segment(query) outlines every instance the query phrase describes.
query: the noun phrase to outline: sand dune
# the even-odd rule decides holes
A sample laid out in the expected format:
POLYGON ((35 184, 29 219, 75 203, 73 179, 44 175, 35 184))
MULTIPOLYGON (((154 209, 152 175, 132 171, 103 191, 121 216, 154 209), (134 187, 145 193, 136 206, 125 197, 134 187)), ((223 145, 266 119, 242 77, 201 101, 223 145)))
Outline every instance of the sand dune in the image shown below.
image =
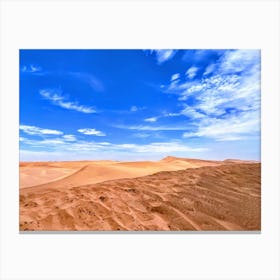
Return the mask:
POLYGON ((119 162, 117 161, 92 161, 70 162, 38 162, 22 163, 20 169, 20 188, 33 187, 55 188, 66 187, 73 187, 81 185, 94 183, 123 178, 131 178, 149 175, 161 171, 172 171, 204 166, 207 166, 221 164, 221 162, 207 161, 187 159, 183 159, 172 157, 168 157, 160 161, 119 162))
MULTIPOLYGON (((182 159, 169 157, 157 162, 107 162, 102 164, 98 162, 91 162, 73 163, 76 169, 73 174, 49 183, 27 188, 20 189, 20 230, 260 230, 260 163, 223 162, 182 159)), ((51 163, 56 169, 58 165, 69 168, 72 164, 51 163)))
POLYGON ((75 171, 75 169, 59 168, 34 167, 23 167, 21 168, 20 177, 20 188, 24 188, 34 186, 41 184, 47 183, 51 181, 61 179, 67 176, 68 176, 75 171))

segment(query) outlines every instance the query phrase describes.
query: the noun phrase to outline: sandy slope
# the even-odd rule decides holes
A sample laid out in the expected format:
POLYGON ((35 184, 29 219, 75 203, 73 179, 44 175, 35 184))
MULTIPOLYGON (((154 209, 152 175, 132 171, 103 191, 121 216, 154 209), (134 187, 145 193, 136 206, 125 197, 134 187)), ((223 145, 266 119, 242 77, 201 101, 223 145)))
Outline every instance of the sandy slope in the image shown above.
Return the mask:
POLYGON ((52 181, 54 180, 58 180, 68 176, 75 171, 75 169, 63 168, 57 168, 35 167, 21 167, 20 174, 20 188, 24 188, 34 186, 52 181))
POLYGON ((123 178, 131 178, 149 175, 161 171, 172 171, 204 166, 221 164, 220 162, 178 158, 172 157, 168 157, 160 161, 121 162, 113 161, 92 161, 70 162, 39 162, 21 163, 20 172, 20 188, 36 186, 36 190, 39 186, 49 188, 71 187, 88 184, 123 178))
POLYGON ((67 162, 20 162, 20 188, 24 188, 44 184, 61 179, 75 173, 76 172, 85 166, 89 164, 97 164, 103 166, 109 165, 116 162, 110 161, 71 161, 67 162))
POLYGON ((113 162, 107 163, 101 167, 98 162, 88 162, 70 176, 52 183, 20 190, 20 230, 27 230, 260 230, 260 163, 205 162, 198 160, 187 160, 175 158, 166 158, 156 164, 152 162, 131 163, 113 162), (190 166, 191 161, 195 168, 175 171, 164 171, 151 175, 143 176, 142 168, 154 171, 158 168, 178 168, 183 169, 184 161, 190 166), (98 181, 111 180, 95 184, 93 180, 96 176, 98 181), (136 173, 143 177, 133 178, 127 178, 131 176, 135 177, 136 173), (127 179, 115 179, 124 175, 127 179), (198 165, 207 165, 202 168, 198 165))

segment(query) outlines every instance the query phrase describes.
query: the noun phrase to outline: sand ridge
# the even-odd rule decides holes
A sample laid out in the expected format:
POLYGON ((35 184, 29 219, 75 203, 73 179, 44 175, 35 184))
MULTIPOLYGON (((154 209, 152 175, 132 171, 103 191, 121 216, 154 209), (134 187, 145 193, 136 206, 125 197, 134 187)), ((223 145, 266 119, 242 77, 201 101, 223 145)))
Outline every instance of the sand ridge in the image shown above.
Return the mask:
POLYGON ((165 159, 158 161, 142 161, 130 162, 108 161, 92 161, 70 162, 58 162, 22 163, 20 170, 20 188, 33 187, 37 189, 39 187, 49 188, 66 187, 66 186, 71 187, 92 183, 97 183, 109 180, 124 178, 132 178, 149 175, 161 171, 173 171, 197 167, 215 165, 221 164, 221 162, 207 161, 167 157, 165 159))
POLYGON ((136 162, 136 164, 127 162, 107 162, 105 167, 96 162, 83 162, 78 170, 72 174, 56 181, 33 187, 20 189, 20 230, 260 230, 260 163, 220 162, 193 160, 186 160, 178 158, 167 158, 159 162, 156 169, 156 162, 136 162), (159 168, 168 168, 169 164, 169 170, 152 172, 159 168), (154 174, 145 175, 145 168, 154 174), (184 160, 186 164, 183 169, 184 160))

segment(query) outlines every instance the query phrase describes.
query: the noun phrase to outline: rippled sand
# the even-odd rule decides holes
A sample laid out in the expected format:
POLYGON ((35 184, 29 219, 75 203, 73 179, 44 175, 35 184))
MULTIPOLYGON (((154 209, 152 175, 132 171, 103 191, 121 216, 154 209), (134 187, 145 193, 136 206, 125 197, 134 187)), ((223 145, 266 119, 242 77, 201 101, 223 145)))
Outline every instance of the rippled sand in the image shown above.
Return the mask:
POLYGON ((20 202, 20 230, 168 230, 261 230, 261 203, 260 199, 261 189, 260 163, 231 160, 223 161, 208 161, 168 157, 160 161, 154 162, 131 162, 97 161, 33 163, 21 163, 20 171, 21 177, 20 202))

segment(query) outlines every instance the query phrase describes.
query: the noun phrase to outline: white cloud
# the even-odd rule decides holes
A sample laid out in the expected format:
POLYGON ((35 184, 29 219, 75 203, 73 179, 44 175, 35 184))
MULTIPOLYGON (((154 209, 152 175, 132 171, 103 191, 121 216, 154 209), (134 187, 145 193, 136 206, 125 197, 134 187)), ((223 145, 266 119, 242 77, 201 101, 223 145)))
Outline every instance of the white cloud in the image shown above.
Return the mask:
POLYGON ((162 115, 165 117, 174 117, 179 116, 182 114, 180 113, 168 113, 166 112, 162 115))
POLYGON ((72 142, 77 140, 75 135, 64 135, 62 136, 65 140, 66 141, 72 142))
POLYGON ((193 132, 184 133, 183 137, 187 138, 192 137, 206 137, 215 139, 219 141, 231 141, 238 140, 242 139, 248 135, 253 135, 259 132, 260 126, 260 116, 259 112, 253 111, 244 112, 234 115, 230 115, 224 119, 206 119, 199 123, 197 131, 193 132))
POLYGON ((221 136, 217 138, 216 137, 216 141, 222 141, 220 142, 229 141, 236 141, 246 139, 246 137, 236 136, 227 135, 225 136, 221 136))
POLYGON ((206 69, 202 78, 198 80, 176 83, 172 82, 162 90, 166 93, 176 94, 184 109, 178 112, 173 113, 174 117, 178 114, 188 117, 188 123, 193 125, 192 130, 184 134, 185 137, 207 137, 216 139, 218 141, 233 141, 242 139, 249 137, 258 132, 260 128, 257 124, 260 118, 259 114, 260 110, 260 52, 255 50, 231 50, 222 52, 218 61, 214 64, 209 65, 206 69))
POLYGON ((72 110, 84 113, 95 113, 96 111, 91 107, 80 105, 76 102, 66 101, 64 95, 63 97, 60 91, 50 90, 40 90, 40 95, 45 99, 50 101, 55 105, 65 109, 72 110))
POLYGON ((176 125, 170 126, 155 126, 137 125, 115 125, 114 127, 122 129, 134 130, 145 131, 179 131, 186 130, 187 125, 183 126, 174 126, 176 125))
POLYGON ((107 135, 103 132, 97 130, 93 128, 84 128, 82 129, 78 129, 77 131, 83 134, 88 135, 102 136, 106 136, 107 135))
POLYGON ((156 122, 158 118, 156 117, 150 117, 152 118, 148 118, 144 119, 144 121, 149 122, 156 122))
POLYGON ((25 144, 29 145, 33 147, 39 147, 43 148, 50 147, 54 147, 60 145, 64 145, 66 143, 64 138, 57 138, 49 139, 51 138, 41 140, 33 139, 24 138, 21 142, 25 144))
POLYGON ((42 141, 41 139, 40 144, 45 145, 54 145, 63 144, 65 143, 64 140, 60 139, 45 139, 43 140, 42 141))
POLYGON ((64 133, 62 132, 57 130, 41 128, 39 127, 27 125, 21 125, 20 124, 19 129, 26 133, 30 135, 61 135, 64 133))
POLYGON ((155 53, 158 64, 160 65, 169 60, 173 58, 175 55, 177 51, 176 50, 168 49, 153 49, 155 50, 150 50, 150 53, 155 53))
POLYGON ((227 73, 238 72, 250 69, 253 66, 260 64, 260 51, 258 50, 251 50, 241 49, 239 50, 230 50, 225 52, 221 59, 220 64, 220 69, 223 73, 227 73))
POLYGON ((176 73, 172 75, 170 81, 172 81, 176 80, 180 78, 180 74, 178 73, 176 73))
MULTIPOLYGON (((149 158, 158 158, 163 157, 171 153, 181 155, 180 153, 195 153, 207 150, 205 147, 191 147, 180 141, 160 142, 154 142, 146 144, 124 143, 120 144, 116 144, 108 142, 101 142, 78 140, 75 135, 67 134, 60 137, 47 138, 39 139, 29 139, 25 137, 20 137, 21 146, 24 145, 20 152, 21 160, 59 160, 92 159, 102 159, 106 158, 111 159, 119 159, 123 160, 126 156, 132 159, 149 158), (39 149, 41 151, 35 151, 39 149)), ((81 133, 89 135, 103 136, 103 132, 90 128, 86 128, 77 130, 81 133)), ((154 132, 152 133, 141 132, 133 135, 140 138, 155 137, 154 132)), ((164 128, 167 129, 174 129, 174 127, 170 128, 164 128)))
POLYGON ((198 68, 193 66, 194 67, 190 67, 186 72, 186 76, 190 79, 193 79, 195 77, 198 70, 198 68))
MULTIPOLYGON (((174 156, 183 157, 196 157, 198 153, 206 151, 208 149, 198 148, 190 150, 186 149, 168 147, 168 149, 160 148, 159 150, 146 152, 134 152, 133 147, 129 149, 120 149, 112 150, 104 147, 104 149, 100 150, 86 150, 80 149, 77 153, 74 149, 74 151, 54 150, 56 151, 33 151, 26 149, 20 150, 20 161, 49 161, 82 160, 103 160, 105 159, 126 161, 145 160, 158 160, 163 158, 171 154, 174 156)), ((151 146, 150 148, 155 148, 155 146, 151 146)))
POLYGON ((163 153, 167 154, 175 152, 200 152, 208 150, 208 149, 201 147, 197 148, 193 148, 188 146, 181 142, 155 142, 147 144, 138 144, 130 143, 116 144, 105 142, 97 142, 79 141, 74 143, 64 142, 58 139, 49 139, 45 140, 28 140, 24 143, 32 147, 44 147, 52 152, 56 151, 73 152, 77 152, 81 153, 86 152, 91 152, 95 151, 100 152, 116 152, 116 151, 120 152, 143 153, 163 153))
POLYGON ((118 148, 130 149, 134 152, 139 153, 148 153, 152 152, 161 153, 167 153, 167 154, 175 152, 186 152, 190 151, 201 152, 207 150, 206 148, 192 148, 181 143, 177 142, 155 142, 157 143, 152 143, 143 145, 133 144, 122 144, 118 145, 118 148))
POLYGON ((172 117, 185 116, 189 117, 193 119, 200 119, 205 117, 205 114, 202 113, 194 107, 189 106, 185 104, 184 105, 184 109, 183 109, 177 113, 169 113, 165 112, 161 117, 172 117))
POLYGON ((130 110, 131 112, 135 112, 140 111, 146 109, 146 107, 142 106, 144 107, 131 106, 130 110))
POLYGON ((215 64, 212 64, 208 65, 204 73, 203 74, 203 75, 207 75, 212 73, 215 69, 216 65, 215 64))
POLYGON ((193 119, 197 119, 204 118, 205 116, 205 115, 197 111, 194 107, 187 106, 182 110, 180 111, 180 115, 185 115, 183 116, 191 117, 193 119))
POLYGON ((30 65, 24 65, 21 69, 22 72, 25 73, 37 73, 42 71, 42 68, 38 66, 36 66, 32 64, 30 65))
POLYGON ((134 137, 141 138, 147 138, 151 136, 151 134, 147 133, 137 133, 133 134, 134 137))

